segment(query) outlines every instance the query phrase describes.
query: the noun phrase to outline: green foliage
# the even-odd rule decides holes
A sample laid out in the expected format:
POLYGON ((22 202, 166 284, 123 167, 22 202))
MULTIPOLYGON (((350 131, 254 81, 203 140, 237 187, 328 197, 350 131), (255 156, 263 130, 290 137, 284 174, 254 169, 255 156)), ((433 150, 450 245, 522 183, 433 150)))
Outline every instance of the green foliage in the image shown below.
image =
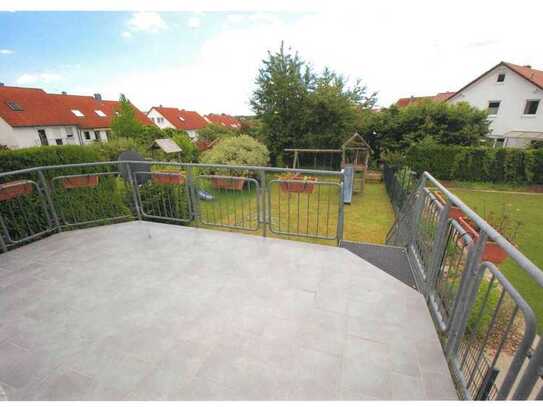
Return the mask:
POLYGON ((409 148, 406 155, 406 164, 419 174, 426 170, 435 177, 442 180, 472 181, 481 182, 543 184, 543 150, 539 149, 531 150, 501 148, 496 149, 481 147, 467 147, 437 144, 416 144, 409 148))
POLYGON ((543 149, 543 140, 532 140, 530 143, 530 148, 537 149, 543 149))
MULTIPOLYGON (((208 164, 222 164, 238 166, 246 165, 251 166, 266 166, 269 161, 269 152, 266 146, 247 135, 242 135, 237 137, 233 137, 222 140, 210 150, 203 153, 200 162, 208 164)), ((235 173, 241 174, 244 172, 236 171, 235 173)), ((232 174, 234 171, 230 171, 232 174)))
POLYGON ((198 140, 212 141, 225 138, 239 136, 240 132, 239 130, 212 123, 210 123, 204 128, 198 131, 198 140))
POLYGON ((316 148, 337 147, 348 137, 352 135, 357 127, 357 120, 359 109, 372 107, 375 102, 375 94, 367 95, 367 89, 358 82, 349 89, 343 77, 326 68, 320 75, 313 72, 310 66, 301 59, 298 54, 285 51, 282 43, 279 51, 275 53, 268 52, 267 58, 263 61, 256 80, 256 88, 251 99, 251 106, 262 124, 262 132, 274 164, 283 157, 284 149, 290 147, 312 147, 316 148))
POLYGON ((377 155, 383 150, 405 150, 411 146, 431 137, 435 143, 446 145, 467 146, 479 146, 488 133, 487 112, 473 107, 466 103, 460 103, 450 104, 442 102, 434 102, 429 100, 419 103, 413 104, 400 108, 394 105, 387 109, 383 109, 378 112, 365 112, 362 118, 359 132, 365 135, 372 148, 377 155))
POLYGON ((182 162, 198 162, 199 152, 196 146, 186 132, 184 131, 172 129, 163 129, 164 135, 168 138, 170 138, 182 149, 181 158, 180 158, 182 162))
POLYGON ((137 121, 134 107, 125 96, 121 94, 119 101, 119 107, 116 115, 113 117, 111 127, 113 137, 136 138, 141 134, 143 126, 137 121))

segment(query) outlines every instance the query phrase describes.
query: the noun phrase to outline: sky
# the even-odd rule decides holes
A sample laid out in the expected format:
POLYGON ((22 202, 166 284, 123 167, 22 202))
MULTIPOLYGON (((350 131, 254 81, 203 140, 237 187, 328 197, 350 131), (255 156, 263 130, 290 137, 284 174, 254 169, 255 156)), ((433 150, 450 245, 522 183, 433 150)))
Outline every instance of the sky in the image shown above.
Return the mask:
POLYGON ((207 113, 250 114, 250 99, 258 69, 268 50, 276 51, 282 41, 317 70, 328 67, 344 75, 352 82, 359 79, 372 91, 377 91, 379 106, 388 106, 400 97, 429 95, 458 89, 502 60, 522 65, 528 64, 543 70, 543 48, 540 31, 543 2, 512 3, 486 2, 430 2, 382 0, 378 2, 365 2, 355 9, 337 8, 322 10, 290 10, 152 11, 59 12, 0 11, 0 82, 13 86, 38 87, 50 92, 65 91, 72 94, 101 94, 106 99, 117 99, 122 92, 142 111, 159 104, 207 113))

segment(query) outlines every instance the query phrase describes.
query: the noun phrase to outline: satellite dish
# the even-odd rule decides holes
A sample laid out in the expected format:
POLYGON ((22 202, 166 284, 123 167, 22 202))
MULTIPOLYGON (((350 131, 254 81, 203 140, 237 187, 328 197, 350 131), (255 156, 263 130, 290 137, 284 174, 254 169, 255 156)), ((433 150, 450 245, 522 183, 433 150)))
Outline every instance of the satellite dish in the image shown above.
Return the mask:
POLYGON ((120 164, 120 173, 123 178, 128 181, 129 179, 129 168, 131 169, 137 184, 142 185, 149 180, 150 176, 149 172, 151 167, 141 155, 135 151, 129 150, 121 153, 118 158, 118 161, 138 161, 138 163, 120 164), (142 174, 139 172, 145 172, 148 174, 142 174))

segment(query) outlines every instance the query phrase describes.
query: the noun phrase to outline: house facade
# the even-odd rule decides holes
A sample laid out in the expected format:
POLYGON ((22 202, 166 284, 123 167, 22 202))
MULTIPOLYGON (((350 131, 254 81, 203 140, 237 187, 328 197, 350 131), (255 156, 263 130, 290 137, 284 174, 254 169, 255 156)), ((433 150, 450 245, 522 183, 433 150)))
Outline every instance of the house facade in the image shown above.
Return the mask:
POLYGON ((543 139, 543 109, 541 105, 543 97, 543 71, 534 69, 529 66, 521 66, 505 62, 501 62, 469 83, 446 100, 450 103, 466 102, 478 108, 487 110, 490 123, 491 137, 494 141, 494 146, 515 147, 524 148, 529 146, 532 140, 543 139))
MULTIPOLYGON (((40 146, 73 144, 82 145, 97 142, 107 142, 111 133, 111 121, 116 113, 119 101, 102 100, 99 94, 92 96, 85 96, 47 93, 41 89, 4 86, 0 86, 0 144, 12 149, 40 146)), ((142 124, 151 125, 153 124, 142 112, 135 108, 137 120, 142 124)))
POLYGON ((151 108, 147 114, 147 117, 156 125, 161 129, 170 128, 186 131, 189 136, 193 139, 197 139, 198 135, 198 131, 207 126, 209 122, 197 112, 171 107, 156 106, 151 108))

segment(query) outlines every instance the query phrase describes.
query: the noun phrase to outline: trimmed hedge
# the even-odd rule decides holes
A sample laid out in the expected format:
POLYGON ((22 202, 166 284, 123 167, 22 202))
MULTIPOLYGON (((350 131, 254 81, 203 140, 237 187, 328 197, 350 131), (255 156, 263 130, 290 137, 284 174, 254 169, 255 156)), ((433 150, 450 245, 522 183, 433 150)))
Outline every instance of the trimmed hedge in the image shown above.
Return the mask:
POLYGON ((479 147, 470 147, 439 145, 414 145, 408 151, 406 157, 406 164, 419 174, 426 170, 435 177, 442 180, 452 180, 503 183, 530 184, 543 184, 543 149, 514 149, 502 148, 498 149, 479 147))

